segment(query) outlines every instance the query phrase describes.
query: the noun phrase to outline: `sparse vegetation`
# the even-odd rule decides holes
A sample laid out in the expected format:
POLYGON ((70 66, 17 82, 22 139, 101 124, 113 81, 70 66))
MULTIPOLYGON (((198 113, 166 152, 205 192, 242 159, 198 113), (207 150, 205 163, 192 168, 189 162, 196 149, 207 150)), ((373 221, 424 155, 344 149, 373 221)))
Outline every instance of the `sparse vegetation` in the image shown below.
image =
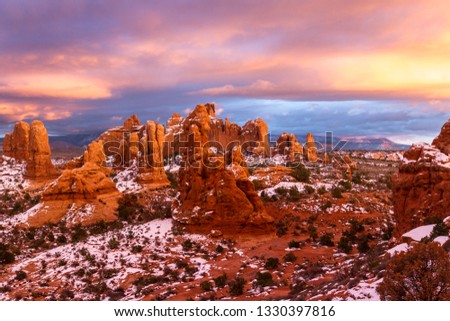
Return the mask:
POLYGON ((280 259, 271 257, 272 258, 268 258, 265 264, 265 268, 271 270, 278 268, 279 260, 280 259))
POLYGON ((239 296, 243 294, 244 287, 247 281, 243 278, 239 277, 236 277, 236 278, 229 281, 228 284, 229 288, 229 292, 231 296, 239 296))
POLYGON ((330 247, 334 246, 334 237, 332 233, 326 233, 320 237, 319 243, 324 246, 330 246, 330 247))
POLYGON ((310 181, 310 171, 301 163, 297 163, 295 164, 291 164, 288 166, 293 168, 293 170, 291 174, 296 180, 300 182, 309 183, 310 181))
POLYGON ((427 301, 450 300, 450 269, 450 259, 448 253, 440 246, 433 242, 428 243, 418 243, 410 250, 406 252, 398 254, 391 259, 387 266, 385 277, 377 289, 381 296, 381 300, 392 300, 427 301))

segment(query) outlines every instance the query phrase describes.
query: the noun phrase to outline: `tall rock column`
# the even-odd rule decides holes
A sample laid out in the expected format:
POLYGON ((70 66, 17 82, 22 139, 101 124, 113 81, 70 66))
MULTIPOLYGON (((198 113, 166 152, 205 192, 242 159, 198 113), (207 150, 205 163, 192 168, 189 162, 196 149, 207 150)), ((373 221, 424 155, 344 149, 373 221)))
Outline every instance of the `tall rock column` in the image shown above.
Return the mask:
POLYGON ((50 158, 51 154, 47 131, 43 123, 40 121, 34 120, 30 126, 28 150, 28 158, 25 176, 29 178, 50 178, 58 175, 57 171, 52 163, 50 158))

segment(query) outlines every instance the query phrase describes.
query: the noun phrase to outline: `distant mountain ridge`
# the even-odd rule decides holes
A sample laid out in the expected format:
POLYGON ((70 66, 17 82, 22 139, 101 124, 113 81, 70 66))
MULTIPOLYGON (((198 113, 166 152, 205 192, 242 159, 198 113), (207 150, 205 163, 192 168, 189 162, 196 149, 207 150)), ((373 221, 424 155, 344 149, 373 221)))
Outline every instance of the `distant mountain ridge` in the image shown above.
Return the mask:
MULTIPOLYGON (((343 150, 406 150, 411 146, 408 145, 396 143, 384 137, 373 137, 353 136, 339 137, 333 136, 333 142, 335 145, 342 140, 346 140, 347 142, 343 148, 343 150)), ((92 141, 99 137, 105 130, 101 130, 97 131, 93 131, 68 135, 58 136, 50 136, 49 138, 51 146, 63 149, 70 148, 71 145, 79 147, 83 147, 88 145, 92 141)), ((325 144, 325 136, 315 135, 314 137, 316 142, 321 144, 325 144)), ((306 133, 295 133, 296 136, 299 142, 303 142, 306 136, 306 133)), ((275 141, 281 133, 277 134, 275 133, 271 133, 271 140, 275 141)), ((0 138, 0 143, 3 143, 3 138, 0 138)))

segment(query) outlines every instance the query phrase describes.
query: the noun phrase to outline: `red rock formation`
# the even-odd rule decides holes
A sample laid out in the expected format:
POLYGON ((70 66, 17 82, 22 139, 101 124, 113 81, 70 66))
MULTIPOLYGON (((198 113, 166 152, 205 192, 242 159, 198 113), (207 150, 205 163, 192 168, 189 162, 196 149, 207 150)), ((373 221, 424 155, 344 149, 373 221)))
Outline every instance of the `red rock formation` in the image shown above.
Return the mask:
POLYGON ((317 148, 313 136, 309 131, 306 137, 306 142, 304 150, 304 155, 306 160, 310 162, 316 162, 318 157, 317 156, 317 148))
POLYGON ((29 226, 41 226, 48 223, 57 223, 64 220, 70 225, 77 224, 88 225, 103 221, 112 221, 117 219, 116 209, 118 205, 117 201, 121 194, 116 188, 115 184, 109 176, 110 172, 110 168, 106 167, 106 159, 102 141, 94 141, 88 145, 88 147, 83 156, 73 162, 75 167, 66 170, 51 184, 43 191, 43 203, 39 210, 35 215, 31 216, 27 222, 29 226))
POLYGON ((13 157, 13 146, 12 148, 13 142, 13 137, 12 133, 6 133, 4 137, 3 146, 3 153, 4 155, 9 157, 13 157))
POLYGON ((435 138, 432 144, 438 148, 441 152, 446 154, 449 155, 450 153, 450 119, 448 122, 444 124, 439 135, 435 138))
MULTIPOLYGON (((203 105, 198 105, 196 109, 200 106, 205 109, 204 119, 200 120, 205 123, 209 121, 208 138, 209 145, 216 147, 220 152, 225 153, 229 152, 233 147, 239 144, 248 152, 269 155, 268 126, 262 119, 259 119, 247 122, 242 128, 238 125, 230 122, 226 117, 225 121, 215 117, 215 104, 207 104, 203 105)), ((164 151, 164 156, 171 156, 175 154, 180 154, 182 149, 188 144, 188 140, 186 128, 195 120, 191 117, 192 113, 185 119, 177 114, 171 117, 167 123, 166 135, 165 140, 170 144, 164 151)))
POLYGON ((156 188, 169 185, 170 183, 164 170, 163 155, 163 150, 165 145, 164 132, 164 127, 152 121, 147 121, 143 126, 135 114, 124 122, 124 126, 111 129, 101 134, 97 141, 103 141, 104 145, 105 155, 114 157, 114 167, 126 167, 131 166, 135 161, 138 164, 139 172, 137 179, 139 183, 144 184, 149 188, 156 188))
POLYGON ((182 223, 216 227, 224 227, 265 226, 269 223, 273 222, 273 218, 267 215, 262 202, 259 198, 252 183, 242 171, 234 171, 241 168, 238 163, 243 161, 239 148, 235 148, 233 157, 235 161, 230 169, 226 169, 223 157, 211 151, 208 142, 210 138, 212 129, 210 118, 212 114, 210 106, 198 105, 195 109, 186 119, 183 124, 183 135, 192 138, 183 156, 187 167, 180 169, 180 197, 174 205, 173 217, 182 223))
POLYGON ((51 161, 51 153, 47 131, 43 123, 35 120, 31 124, 29 133, 28 158, 25 176, 32 179, 41 178, 49 178, 57 176, 58 173, 51 161))
POLYGON ((288 155, 287 160, 291 162, 295 161, 299 161, 302 159, 303 151, 303 147, 297 140, 295 135, 284 132, 277 138, 276 152, 281 155, 288 155))
POLYGON ((126 120, 125 119, 124 125, 124 129, 130 130, 134 128, 133 127, 139 126, 141 125, 140 121, 137 116, 137 115, 134 114, 126 120))
POLYGON ((88 161, 82 167, 64 171, 61 176, 50 185, 43 193, 43 203, 39 210, 35 215, 31 216, 27 222, 29 226, 41 226, 48 223, 58 223, 64 219, 70 225, 80 224, 85 225, 95 224, 101 221, 112 221, 117 219, 116 209, 118 205, 117 201, 121 194, 116 188, 114 183, 111 178, 105 175, 104 169, 93 162, 88 161))
POLYGON ((147 121, 146 126, 146 133, 141 139, 141 146, 142 163, 147 164, 141 168, 137 178, 138 182, 147 185, 153 185, 156 187, 169 185, 170 184, 164 169, 163 151, 164 145, 164 126, 153 121, 147 121))
POLYGON ((19 161, 27 161, 29 152, 29 137, 30 127, 28 123, 22 121, 15 124, 14 129, 12 133, 6 133, 4 140, 4 154, 7 156, 12 157, 19 161))
POLYGON ((25 176, 31 179, 43 179, 55 177, 59 174, 53 165, 50 158, 51 154, 47 131, 43 123, 36 120, 32 122, 31 126, 25 122, 16 122, 13 133, 9 133, 5 135, 4 146, 4 152, 6 156, 10 156, 20 161, 27 161, 25 176))
POLYGON ((450 158, 447 152, 445 153, 449 139, 449 122, 444 126, 440 135, 434 140, 435 146, 424 144, 417 144, 412 146, 408 151, 404 153, 404 160, 400 163, 399 172, 393 179, 393 195, 395 216, 397 223, 397 233, 401 234, 409 230, 418 226, 423 225, 425 219, 433 216, 438 217, 443 219, 449 215, 450 201, 450 158))

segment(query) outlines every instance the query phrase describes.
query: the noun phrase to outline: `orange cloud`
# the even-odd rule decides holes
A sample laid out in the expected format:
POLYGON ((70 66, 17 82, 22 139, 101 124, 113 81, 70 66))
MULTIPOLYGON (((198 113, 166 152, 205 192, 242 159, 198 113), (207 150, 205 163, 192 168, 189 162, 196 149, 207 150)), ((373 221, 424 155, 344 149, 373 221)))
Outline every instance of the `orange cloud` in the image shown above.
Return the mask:
POLYGON ((95 99, 111 97, 111 92, 107 85, 103 82, 89 77, 70 75, 45 73, 39 74, 26 74, 14 76, 6 76, 1 80, 5 83, 0 89, 0 94, 12 96, 25 97, 47 97, 58 98, 81 99, 95 99))
POLYGON ((41 106, 33 104, 21 104, 1 103, 0 101, 0 114, 2 119, 8 122, 15 122, 27 119, 54 120, 66 119, 72 116, 72 111, 60 110, 52 106, 41 106))

